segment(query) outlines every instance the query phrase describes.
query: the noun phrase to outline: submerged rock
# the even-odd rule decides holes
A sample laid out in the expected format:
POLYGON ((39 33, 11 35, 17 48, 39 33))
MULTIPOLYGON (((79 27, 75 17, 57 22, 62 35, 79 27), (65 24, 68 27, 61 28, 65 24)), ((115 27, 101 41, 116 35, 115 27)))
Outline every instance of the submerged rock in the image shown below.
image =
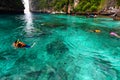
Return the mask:
POLYGON ((68 74, 67 73, 63 68, 55 67, 48 65, 46 67, 47 72, 46 70, 46 74, 48 75, 47 80, 68 80, 68 74))
POLYGON ((31 77, 35 80, 37 80, 42 72, 41 70, 39 71, 33 71, 26 74, 27 77, 31 77))
POLYGON ((67 78, 67 74, 65 70, 61 69, 57 69, 55 73, 54 72, 50 72, 48 75, 48 80, 69 80, 67 78))
POLYGON ((46 24, 45 22, 43 26, 51 28, 55 28, 63 26, 66 27, 67 25, 63 23, 58 22, 54 23, 50 22, 46 22, 46 24))
POLYGON ((47 53, 50 54, 54 54, 56 56, 60 56, 62 54, 66 53, 68 50, 67 46, 64 44, 62 40, 56 40, 47 45, 46 50, 47 48, 47 53))
POLYGON ((95 62, 94 62, 97 67, 101 70, 101 74, 105 75, 104 74, 108 77, 106 78, 112 79, 110 80, 116 79, 116 75, 118 73, 115 71, 118 71, 114 68, 113 67, 111 63, 110 61, 109 63, 109 61, 98 58, 95 58, 95 62))

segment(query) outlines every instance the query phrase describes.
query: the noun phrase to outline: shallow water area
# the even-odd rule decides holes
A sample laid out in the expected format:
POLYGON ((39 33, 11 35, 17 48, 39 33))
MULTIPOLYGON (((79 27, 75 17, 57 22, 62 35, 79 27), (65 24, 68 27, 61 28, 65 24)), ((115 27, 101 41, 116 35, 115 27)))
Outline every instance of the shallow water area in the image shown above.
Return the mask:
POLYGON ((30 14, 29 16, 23 15, 0 15, 0 43, 1 41, 0 48, 0 80, 119 80, 120 78, 120 39, 110 35, 109 33, 112 31, 116 32, 116 33, 120 34, 120 22, 118 21, 114 21, 110 18, 87 18, 83 16, 60 15, 47 14, 30 14), (36 43, 33 48, 19 48, 15 49, 12 45, 13 42, 18 39, 29 45, 36 43), (100 33, 96 33, 91 30, 95 30, 97 29, 102 31, 100 33))

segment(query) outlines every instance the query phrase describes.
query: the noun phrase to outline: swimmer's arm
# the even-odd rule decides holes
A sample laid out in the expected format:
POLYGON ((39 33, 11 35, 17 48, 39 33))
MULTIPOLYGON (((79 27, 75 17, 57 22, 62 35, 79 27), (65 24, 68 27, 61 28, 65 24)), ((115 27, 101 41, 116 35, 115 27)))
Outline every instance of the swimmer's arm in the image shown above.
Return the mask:
POLYGON ((115 36, 118 38, 120 38, 120 36, 118 35, 115 36))

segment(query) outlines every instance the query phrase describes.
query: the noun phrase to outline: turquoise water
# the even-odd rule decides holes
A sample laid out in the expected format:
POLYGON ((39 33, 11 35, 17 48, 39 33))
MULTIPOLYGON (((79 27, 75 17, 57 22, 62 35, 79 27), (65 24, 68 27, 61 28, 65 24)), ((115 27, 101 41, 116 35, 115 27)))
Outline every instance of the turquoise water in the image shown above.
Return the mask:
POLYGON ((86 18, 83 16, 58 15, 45 14, 33 14, 28 16, 26 15, 0 15, 0 43, 1 41, 0 48, 0 80, 120 80, 120 39, 117 38, 109 35, 110 31, 114 31, 119 34, 120 34, 120 22, 118 21, 114 21, 110 18, 86 18), (32 45, 33 43, 37 43, 31 48, 27 48, 15 49, 12 45, 13 42, 18 39, 22 41, 27 44, 32 45), (96 30, 94 29, 100 29, 101 31, 100 33, 96 33, 90 31, 92 30, 96 30))

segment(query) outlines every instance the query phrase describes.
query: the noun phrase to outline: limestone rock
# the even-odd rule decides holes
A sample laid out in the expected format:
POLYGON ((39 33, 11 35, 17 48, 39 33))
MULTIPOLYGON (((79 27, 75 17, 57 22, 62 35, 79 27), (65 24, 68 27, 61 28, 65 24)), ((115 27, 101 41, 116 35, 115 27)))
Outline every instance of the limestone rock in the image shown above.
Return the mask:
POLYGON ((0 0, 0 13, 22 13, 24 10, 24 6, 22 2, 22 0, 0 0))

